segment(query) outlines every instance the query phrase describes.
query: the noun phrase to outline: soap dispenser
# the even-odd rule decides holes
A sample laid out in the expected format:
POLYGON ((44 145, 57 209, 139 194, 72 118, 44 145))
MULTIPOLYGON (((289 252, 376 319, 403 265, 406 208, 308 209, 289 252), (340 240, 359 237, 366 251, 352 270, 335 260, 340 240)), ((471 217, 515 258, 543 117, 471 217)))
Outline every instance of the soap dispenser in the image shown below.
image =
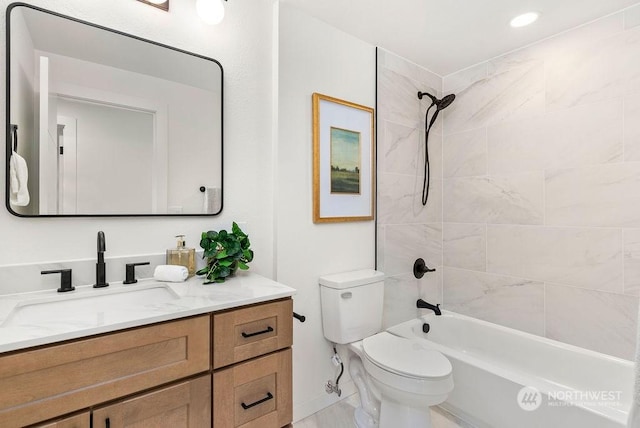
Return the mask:
POLYGON ((166 264, 171 265, 179 265, 188 268, 189 278, 195 274, 195 248, 187 248, 185 242, 184 235, 177 235, 177 245, 175 249, 168 249, 166 252, 166 264))

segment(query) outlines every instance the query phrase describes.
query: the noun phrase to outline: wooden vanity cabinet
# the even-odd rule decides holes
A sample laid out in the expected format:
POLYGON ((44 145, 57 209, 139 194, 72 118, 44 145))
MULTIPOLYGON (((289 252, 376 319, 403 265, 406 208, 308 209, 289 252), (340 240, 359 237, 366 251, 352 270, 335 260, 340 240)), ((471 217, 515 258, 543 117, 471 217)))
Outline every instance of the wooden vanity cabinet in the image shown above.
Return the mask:
POLYGON ((211 375, 206 375, 192 380, 117 402, 113 404, 93 410, 93 428, 123 428, 146 427, 189 428, 211 427, 211 375))
POLYGON ((0 427, 22 427, 86 408, 210 370, 210 316, 204 315, 104 335, 0 356, 0 427))
POLYGON ((42 424, 38 424, 31 427, 32 428, 91 428, 91 415, 89 411, 79 414, 52 421, 42 424))
POLYGON ((126 330, 83 339, 0 355, 0 428, 139 428, 143 427, 174 428, 252 428, 279 428, 290 424, 292 417, 292 351, 292 299, 280 300, 126 330))
POLYGON ((288 299, 214 314, 213 319, 213 362, 214 368, 223 367, 214 371, 213 378, 213 427, 218 428, 279 428, 288 425, 292 419, 292 319, 292 300, 288 299))

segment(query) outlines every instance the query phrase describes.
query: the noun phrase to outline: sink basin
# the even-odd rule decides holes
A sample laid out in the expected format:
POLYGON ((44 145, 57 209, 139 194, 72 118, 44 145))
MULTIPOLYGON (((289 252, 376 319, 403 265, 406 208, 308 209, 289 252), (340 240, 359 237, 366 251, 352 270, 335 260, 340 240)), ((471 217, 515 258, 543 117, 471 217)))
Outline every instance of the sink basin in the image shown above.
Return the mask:
POLYGON ((156 305, 170 302, 180 297, 167 285, 154 283, 135 287, 123 287, 104 290, 84 289, 67 294, 19 302, 1 326, 6 327, 28 326, 36 323, 48 325, 67 323, 87 325, 101 325, 107 322, 127 319, 127 314, 134 315, 138 311, 152 308, 156 305))

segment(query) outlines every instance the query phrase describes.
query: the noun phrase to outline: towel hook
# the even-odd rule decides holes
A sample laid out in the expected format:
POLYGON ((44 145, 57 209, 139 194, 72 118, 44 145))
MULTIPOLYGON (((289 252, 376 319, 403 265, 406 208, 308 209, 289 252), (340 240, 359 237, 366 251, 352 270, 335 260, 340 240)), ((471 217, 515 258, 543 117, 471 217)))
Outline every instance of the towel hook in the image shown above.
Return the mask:
POLYGON ((18 135, 17 133, 18 125, 12 124, 10 125, 13 135, 13 151, 16 152, 17 152, 18 140, 18 135))

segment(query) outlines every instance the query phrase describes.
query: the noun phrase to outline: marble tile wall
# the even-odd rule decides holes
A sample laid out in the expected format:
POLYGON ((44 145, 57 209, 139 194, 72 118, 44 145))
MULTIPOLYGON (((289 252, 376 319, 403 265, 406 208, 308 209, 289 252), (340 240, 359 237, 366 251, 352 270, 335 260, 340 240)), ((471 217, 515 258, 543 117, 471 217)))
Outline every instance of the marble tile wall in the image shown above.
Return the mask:
MULTIPOLYGON (((455 103, 444 111, 442 153, 442 226, 442 255, 443 307, 455 311, 594 350, 629 359, 634 355, 640 279, 640 8, 636 7, 611 15, 539 43, 480 64, 443 78, 443 93, 457 93, 455 103)), ((394 267, 402 255, 415 255, 407 247, 398 252, 398 243, 392 245, 394 267)), ((425 254, 438 248, 436 244, 419 240, 425 254)), ((427 232, 416 229, 412 236, 420 240, 427 232)), ((385 195, 398 195, 393 190, 386 188, 385 195)), ((430 236, 436 238, 435 226, 430 236)))
MULTIPOLYGON (((378 49, 377 110, 378 142, 377 170, 378 176, 377 236, 377 268, 386 273, 385 288, 385 304, 383 325, 387 327, 416 317, 419 313, 415 305, 416 300, 421 297, 432 302, 442 302, 443 230, 442 225, 443 189, 442 115, 431 129, 429 141, 430 174, 431 180, 428 205, 423 208, 421 201, 424 161, 424 114, 429 105, 427 99, 418 100, 417 91, 428 92, 436 96, 441 96, 442 78, 385 50, 378 49), (436 272, 418 280, 412 275, 413 261, 421 256, 430 267, 437 268, 436 272)), ((460 164, 478 163, 471 157, 460 164)), ((456 167, 451 167, 451 174, 455 174, 456 167)))
POLYGON ((634 352, 640 288, 640 63, 640 7, 635 7, 442 78, 384 50, 378 52, 378 220, 377 267, 388 275, 385 286, 385 326, 400 322, 419 314, 413 306, 416 297, 442 303, 448 309, 576 345, 630 359, 634 352), (427 207, 420 205, 422 174, 425 102, 414 96, 418 90, 458 96, 431 133, 430 148, 432 186, 427 207), (416 257, 423 257, 437 272, 417 281, 410 272, 416 257))

